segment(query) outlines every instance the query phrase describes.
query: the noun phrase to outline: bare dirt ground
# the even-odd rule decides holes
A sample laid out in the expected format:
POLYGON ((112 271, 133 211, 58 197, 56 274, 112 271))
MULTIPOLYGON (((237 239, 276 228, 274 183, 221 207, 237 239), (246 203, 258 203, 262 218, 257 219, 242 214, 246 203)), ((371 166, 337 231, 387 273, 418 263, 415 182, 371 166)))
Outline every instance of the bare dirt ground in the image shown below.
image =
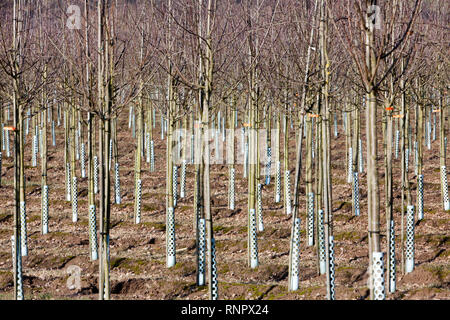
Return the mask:
MULTIPOLYGON (((165 263, 165 143, 160 139, 159 122, 154 130, 156 162, 156 172, 150 173, 148 164, 144 162, 142 202, 142 222, 136 225, 133 220, 134 143, 125 111, 121 116, 118 135, 122 205, 112 204, 111 235, 110 239, 112 299, 207 299, 207 287, 196 287, 195 264, 195 234, 193 230, 193 165, 188 165, 186 197, 180 200, 175 212, 177 260, 176 267, 167 270, 165 263)), ((263 190, 263 210, 265 231, 258 233, 258 241, 260 266, 252 271, 247 265, 247 180, 243 178, 242 165, 237 165, 236 180, 236 211, 227 209, 228 170, 226 166, 213 165, 211 169, 211 198, 216 243, 219 289, 219 299, 322 299, 326 297, 325 276, 318 276, 315 249, 307 246, 305 234, 306 215, 304 190, 302 185, 300 214, 302 218, 300 260, 300 276, 299 291, 287 292, 288 256, 291 219, 284 212, 282 204, 274 202, 274 179, 263 190)), ((40 231, 40 162, 36 168, 31 167, 31 132, 27 139, 26 170, 27 222, 29 254, 23 258, 23 268, 25 299, 98 299, 98 261, 90 261, 88 234, 87 179, 79 179, 79 222, 71 222, 71 204, 65 200, 64 167, 64 130, 62 124, 57 130, 57 147, 52 147, 49 134, 49 168, 48 175, 50 198, 49 234, 43 236, 40 231), (67 268, 72 265, 81 266, 81 290, 71 290, 66 286, 69 275, 67 268)), ((424 148, 425 218, 416 224, 415 270, 405 276, 401 271, 401 264, 397 265, 397 292, 387 295, 387 299, 450 299, 449 228, 449 213, 444 211, 440 199, 439 140, 432 141, 432 150, 424 148)), ((332 170, 336 279, 336 299, 368 299, 367 196, 365 174, 360 174, 361 216, 353 217, 351 210, 351 186, 346 181, 345 156, 345 138, 339 125, 339 138, 332 138, 332 170)), ((13 232, 13 160, 3 152, 2 185, 0 189, 0 299, 11 299, 13 287, 11 248, 11 236, 13 232)), ((400 176, 400 159, 394 161, 394 209, 396 228, 397 261, 401 259, 400 176)), ((386 251, 382 157, 379 159, 382 250, 386 251)), ((292 183, 295 167, 295 132, 290 130, 290 165, 292 183)), ((416 181, 412 156, 409 174, 414 202, 416 198, 416 181)), ((379 155, 383 156, 380 131, 379 138, 379 155)), ((78 178, 81 168, 77 163, 78 178)), ((365 142, 364 127, 362 133, 365 142)))

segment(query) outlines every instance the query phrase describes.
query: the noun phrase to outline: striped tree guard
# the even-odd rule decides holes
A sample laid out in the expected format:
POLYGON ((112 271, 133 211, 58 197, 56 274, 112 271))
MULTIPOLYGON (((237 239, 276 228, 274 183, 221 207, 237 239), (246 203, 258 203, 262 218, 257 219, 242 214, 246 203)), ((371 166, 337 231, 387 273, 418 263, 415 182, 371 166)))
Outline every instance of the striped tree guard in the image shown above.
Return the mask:
POLYGON ((337 139, 338 135, 337 120, 337 116, 335 112, 334 115, 334 135, 337 139))
POLYGON ((258 231, 260 232, 264 231, 263 215, 262 212, 263 211, 262 206, 262 184, 259 183, 257 189, 257 205, 258 223, 258 231))
POLYGON ((48 185, 44 185, 42 189, 42 234, 47 234, 48 232, 48 218, 49 220, 48 213, 49 206, 48 197, 48 185))
POLYGON ((152 139, 150 142, 150 172, 154 172, 155 170, 155 165, 154 148, 154 142, 152 139))
POLYGON ((433 117, 433 129, 432 127, 433 141, 437 140, 436 139, 436 114, 434 114, 433 117))
POLYGON ((95 156, 93 158, 93 170, 94 188, 94 194, 96 194, 99 192, 98 183, 98 174, 99 170, 98 169, 98 158, 99 157, 95 156))
POLYGON ((9 135, 9 131, 8 129, 5 133, 6 147, 6 151, 7 157, 10 157, 10 142, 9 135))
POLYGON ((415 245, 414 242, 414 206, 412 205, 408 205, 407 207, 407 211, 406 240, 406 247, 405 245, 406 259, 405 272, 408 273, 412 272, 414 268, 415 245))
POLYGON ((414 141, 414 155, 415 171, 415 175, 418 175, 418 164, 419 160, 418 153, 417 141, 414 141))
POLYGON ((330 286, 330 293, 329 300, 335 300, 335 277, 334 248, 334 238, 333 236, 329 236, 329 274, 330 280, 329 278, 330 286))
POLYGON ((76 160, 79 160, 80 159, 79 144, 79 137, 78 130, 75 134, 75 148, 76 156, 76 160))
POLYGON ((314 244, 314 193, 309 191, 308 196, 308 204, 307 202, 308 211, 307 215, 308 217, 307 222, 308 242, 308 246, 313 246, 314 244))
POLYGON ((52 121, 52 130, 51 128, 52 132, 52 146, 56 146, 56 142, 55 127, 55 123, 53 119, 52 121))
POLYGON ((136 138, 136 128, 135 121, 136 123, 135 119, 136 117, 134 112, 132 115, 132 127, 131 125, 132 129, 131 127, 132 133, 132 137, 135 138, 136 138))
POLYGON ((385 300, 385 288, 384 277, 384 273, 383 252, 373 252, 372 259, 372 276, 373 284, 374 300, 385 300))
POLYGON ((211 282, 211 292, 212 290, 211 299, 214 300, 218 300, 218 279, 217 281, 218 276, 216 258, 216 249, 215 240, 213 237, 211 240, 211 259, 212 257, 211 266, 212 279, 211 282))
POLYGON ((71 201, 71 187, 72 181, 71 177, 70 164, 68 161, 66 164, 66 199, 67 201, 71 201))
POLYGON ((155 109, 152 109, 152 122, 153 128, 155 128, 156 122, 156 114, 155 109))
POLYGON ((257 267, 259 263, 258 262, 258 248, 257 241, 256 220, 256 216, 255 209, 250 209, 250 266, 252 269, 257 267))
POLYGON ((151 155, 150 148, 150 136, 148 132, 146 134, 145 144, 146 148, 146 162, 149 163, 150 163, 150 157, 151 159, 150 153, 151 155))
POLYGON ((121 199, 120 184, 119 165, 118 161, 116 164, 115 162, 115 203, 117 204, 121 204, 121 199))
POLYGON ((235 208, 235 169, 233 166, 231 169, 230 167, 230 171, 229 190, 229 209, 234 210, 235 208))
POLYGON ((21 241, 21 255, 23 256, 27 256, 28 254, 28 248, 27 233, 26 212, 26 206, 25 201, 20 201, 20 215, 21 233, 20 237, 21 241))
POLYGON ((276 164, 276 187, 275 202, 278 203, 280 202, 281 196, 281 165, 280 161, 277 161, 276 164))
POLYGON ((289 215, 291 214, 291 202, 290 183, 290 174, 289 170, 286 170, 285 173, 285 192, 286 200, 285 198, 286 204, 286 214, 289 215))
POLYGON ((359 185, 358 172, 354 172, 353 175, 353 204, 355 216, 359 216, 360 215, 359 190, 359 185))
POLYGON ((174 208, 178 207, 177 206, 178 192, 178 168, 175 164, 173 167, 173 200, 174 208))
POLYGON ((450 210, 450 205, 448 191, 448 186, 447 177, 446 166, 441 166, 441 181, 442 185, 443 197, 444 210, 446 211, 450 210))
POLYGON ((202 218, 198 220, 198 244, 197 255, 198 253, 197 262, 198 266, 197 267, 197 285, 202 287, 205 283, 205 274, 206 270, 205 263, 206 239, 206 234, 205 219, 202 218))
POLYGON ((5 140, 6 132, 8 132, 4 130, 4 124, 2 123, 0 124, 1 128, 0 127, 1 131, 2 132, 5 134, 2 134, 2 145, 1 150, 4 151, 5 151, 5 140))
POLYGON ((78 210, 77 191, 77 177, 73 177, 72 184, 72 222, 77 222, 78 218, 78 210))
POLYGON ((389 276, 390 280, 389 287, 389 292, 391 293, 395 292, 396 288, 396 269, 395 248, 395 227, 394 220, 390 220, 390 238, 389 257, 389 261, 390 265, 388 266, 389 268, 389 276))
POLYGON ((319 260, 319 271, 320 275, 325 274, 326 270, 325 251, 325 246, 324 225, 324 219, 323 210, 319 208, 318 213, 318 230, 319 260))
POLYGON ((37 165, 37 157, 38 149, 37 145, 38 143, 38 138, 35 134, 33 137, 33 144, 32 149, 33 147, 32 154, 32 167, 36 167, 37 165))
POLYGON ((110 171, 112 164, 113 148, 113 141, 114 140, 110 139, 109 144, 109 165, 108 167, 110 171))
POLYGON ((364 161, 363 156, 362 141, 363 140, 359 139, 359 149, 358 147, 359 155, 358 159, 359 161, 359 171, 360 173, 364 172, 364 161))
POLYGON ((89 208, 89 226, 90 246, 91 260, 94 261, 98 259, 98 252, 97 235, 96 214, 96 209, 95 205, 90 205, 89 208))
POLYGON ((396 130, 395 139, 395 158, 398 159, 399 149, 399 130, 396 130))
POLYGON ((245 142, 244 157, 244 164, 243 177, 246 178, 247 178, 248 173, 249 157, 249 148, 248 141, 245 142))
POLYGON ((17 269, 17 295, 15 298, 18 300, 22 300, 24 299, 23 292, 23 287, 22 266, 22 258, 20 240, 20 236, 18 241, 16 243, 14 235, 11 236, 12 250, 12 252, 13 270, 15 266, 17 269), (18 251, 16 257, 16 247, 18 251))
POLYGON ((141 219, 141 204, 142 186, 142 181, 141 179, 137 179, 136 182, 136 195, 135 202, 136 200, 135 213, 135 222, 136 224, 140 223, 141 219))
POLYGON ((348 159, 347 176, 347 181, 348 183, 352 183, 353 179, 352 160, 353 158, 353 151, 352 147, 349 147, 348 155, 348 159))
POLYGON ((311 118, 311 155, 313 160, 315 157, 315 141, 314 128, 314 124, 315 118, 311 118))
POLYGON ((161 140, 164 140, 164 126, 165 126, 164 124, 165 122, 162 116, 162 113, 161 115, 161 124, 160 122, 161 126, 160 124, 161 134, 161 140))
POLYGON ((175 222, 174 209, 173 207, 169 207, 167 211, 166 224, 167 225, 166 230, 166 256, 167 254, 166 263, 168 268, 173 267, 176 263, 176 258, 175 254, 176 250, 175 237, 175 222))
POLYGON ((292 273, 290 281, 290 286, 292 291, 298 290, 299 282, 299 265, 300 243, 300 218, 296 218, 294 224, 294 233, 292 241, 293 241, 292 246, 292 259, 291 264, 292 262, 291 269, 292 273))
POLYGON ((271 166, 272 162, 271 155, 271 149, 269 146, 267 149, 267 159, 266 170, 265 185, 269 185, 270 184, 271 176, 271 166))
POLYGON ((426 138, 428 150, 432 149, 431 148, 431 123, 429 120, 427 123, 427 129, 428 127, 427 134, 427 140, 426 138))
POLYGON ((184 198, 185 197, 186 181, 186 168, 187 160, 183 159, 182 162, 181 173, 180 190, 180 198, 184 198))
POLYGON ((85 156, 85 145, 83 142, 81 145, 81 157, 80 161, 81 167, 81 177, 84 178, 86 177, 86 173, 85 156))
POLYGON ((424 216, 424 196, 423 192, 424 182, 423 174, 419 175, 418 174, 418 178, 417 197, 417 206, 418 216, 418 220, 422 220, 424 216))

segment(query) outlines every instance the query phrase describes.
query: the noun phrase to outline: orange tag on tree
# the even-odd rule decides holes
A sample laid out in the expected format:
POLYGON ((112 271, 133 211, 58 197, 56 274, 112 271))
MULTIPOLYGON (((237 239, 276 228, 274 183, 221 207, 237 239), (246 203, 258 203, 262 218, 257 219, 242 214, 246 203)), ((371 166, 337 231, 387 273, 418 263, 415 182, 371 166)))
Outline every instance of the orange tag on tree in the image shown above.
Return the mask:
POLYGON ((17 129, 15 127, 11 126, 6 126, 2 129, 9 131, 16 131, 17 129))
POLYGON ((393 115, 393 118, 403 118, 403 114, 399 114, 397 115, 393 115))
POLYGON ((395 108, 391 107, 386 107, 385 110, 387 111, 391 111, 395 108))
POLYGON ((319 117, 319 114, 308 114, 309 118, 310 117, 316 118, 319 117))

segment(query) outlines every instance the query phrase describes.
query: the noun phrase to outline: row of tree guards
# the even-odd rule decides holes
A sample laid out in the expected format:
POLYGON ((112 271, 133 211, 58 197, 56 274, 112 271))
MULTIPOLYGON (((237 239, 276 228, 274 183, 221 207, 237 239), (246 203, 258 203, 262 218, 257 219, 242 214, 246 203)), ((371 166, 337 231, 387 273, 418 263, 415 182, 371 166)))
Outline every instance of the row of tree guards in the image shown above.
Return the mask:
MULTIPOLYGON (((142 169, 155 173, 154 132, 159 124, 162 138, 166 140, 168 148, 167 159, 168 176, 167 185, 168 200, 166 227, 167 268, 176 265, 176 234, 175 225, 177 201, 189 192, 195 193, 193 219, 197 243, 197 285, 205 285, 207 264, 211 271, 209 286, 210 298, 217 299, 218 294, 214 239, 212 232, 208 234, 202 201, 201 175, 198 171, 201 162, 199 148, 203 143, 211 146, 209 157, 205 157, 210 164, 226 163, 228 167, 228 208, 235 210, 235 197, 236 165, 242 166, 242 179, 248 179, 248 259, 250 268, 259 267, 257 234, 264 231, 262 189, 274 184, 272 201, 283 204, 285 214, 292 216, 291 249, 289 263, 289 290, 299 289, 301 222, 302 215, 306 226, 305 245, 316 247, 318 273, 326 274, 328 270, 327 284, 330 294, 329 298, 334 300, 334 245, 332 220, 330 216, 328 234, 325 233, 323 204, 325 180, 323 147, 333 143, 322 133, 326 125, 318 104, 314 104, 309 111, 300 117, 287 105, 273 113, 274 106, 269 105, 253 110, 238 110, 236 101, 230 99, 212 118, 210 130, 202 138, 197 112, 174 121, 158 110, 160 122, 156 120, 156 111, 149 101, 143 102, 140 109, 131 107, 129 115, 129 127, 137 145, 135 157, 135 199, 134 222, 141 223, 142 169), (299 195, 297 190, 292 201, 290 178, 293 172, 289 159, 289 138, 295 134, 297 144, 304 144, 305 167, 300 168, 304 176, 306 212, 293 216, 291 207, 298 208, 299 195), (196 182, 192 191, 186 183, 186 171, 196 172, 196 182), (295 130, 301 120, 304 131, 295 130), (210 251, 206 247, 208 238, 211 244, 210 251), (147 168, 141 168, 145 161, 147 168)), ((446 145, 444 108, 417 105, 404 113, 391 107, 383 109, 383 130, 386 198, 385 202, 387 243, 386 252, 387 285, 390 294, 396 291, 396 269, 406 274, 414 270, 414 226, 416 221, 424 218, 424 176, 422 172, 424 148, 429 150, 436 137, 433 133, 439 130, 442 209, 450 211, 446 171, 446 145), (401 226, 396 228, 394 220, 392 189, 398 182, 405 194, 401 201, 401 226), (393 182, 392 178, 394 158, 401 162, 402 180, 393 182), (401 259, 397 259, 395 241, 400 235, 401 259), (415 178, 417 186, 415 202, 411 190, 415 178), (409 160, 414 162, 414 172, 408 167, 409 160), (396 267, 398 260, 403 265, 396 267)), ((110 139, 103 151, 108 150, 107 158, 99 156, 99 145, 93 137, 100 127, 99 121, 69 105, 51 104, 39 110, 30 110, 22 121, 23 134, 19 137, 23 150, 31 150, 31 167, 37 167, 37 159, 41 162, 42 182, 41 234, 50 232, 48 224, 50 219, 49 196, 52 192, 47 183, 47 140, 52 139, 51 147, 56 147, 55 137, 64 134, 65 147, 66 199, 72 203, 72 222, 78 222, 78 200, 77 177, 86 178, 86 162, 89 191, 89 244, 91 261, 103 255, 106 275, 109 270, 109 229, 104 230, 107 243, 98 245, 98 223, 95 198, 99 191, 99 159, 102 158, 104 170, 113 171, 114 184, 103 187, 113 190, 115 204, 121 204, 120 173, 117 133, 117 114, 112 120, 110 139)), ((334 128, 334 139, 345 139, 347 182, 352 185, 352 214, 360 216, 360 187, 359 174, 364 173, 364 155, 361 134, 361 112, 365 107, 362 100, 362 106, 349 106, 331 113, 328 129, 334 128)), ((17 227, 19 243, 13 247, 17 284, 16 298, 23 298, 21 257, 28 255, 26 216, 25 188, 21 188, 20 214, 17 227)), ((12 126, 11 106, 5 105, 2 113, 1 156, 11 157, 18 130, 12 126)), ((373 258, 373 280, 374 298, 384 298, 383 254, 377 251, 373 258)), ((105 291, 105 298, 109 297, 109 292, 105 291)))
POLYGON ((413 271, 415 258, 415 222, 425 218, 424 191, 428 177, 423 175, 423 159, 436 139, 440 144, 441 206, 450 211, 446 164, 448 105, 444 46, 440 47, 441 17, 432 2, 422 6, 422 0, 386 1, 381 6, 374 0, 352 2, 319 0, 311 1, 230 1, 200 0, 136 1, 118 9, 120 1, 78 1, 55 23, 57 8, 45 0, 34 2, 14 0, 11 5, 0 8, 13 33, 1 32, 2 42, 12 44, 0 54, 1 156, 14 160, 14 233, 11 237, 15 299, 24 299, 22 257, 32 253, 27 243, 26 178, 25 152, 31 154, 30 167, 41 167, 41 234, 52 233, 49 223, 54 215, 48 199, 56 192, 47 178, 48 149, 57 147, 60 138, 64 143, 65 198, 71 205, 72 223, 78 223, 79 216, 88 215, 89 253, 91 260, 99 260, 99 299, 111 299, 110 250, 111 206, 122 203, 119 136, 122 111, 128 107, 128 126, 134 142, 134 209, 129 219, 138 224, 142 222, 143 171, 156 174, 156 161, 165 159, 166 267, 176 266, 176 223, 178 202, 193 192, 192 220, 196 243, 197 286, 208 285, 209 300, 220 297, 211 197, 217 191, 210 181, 210 167, 216 164, 226 164, 228 172, 228 207, 236 211, 236 180, 247 179, 247 263, 251 270, 260 265, 258 237, 265 229, 263 196, 271 195, 269 201, 281 204, 290 224, 288 290, 294 291, 300 288, 302 242, 315 248, 318 274, 325 274, 328 299, 336 299, 335 238, 333 199, 334 170, 342 163, 352 192, 352 213, 358 220, 367 218, 368 266, 370 299, 381 299, 396 291, 396 272, 409 273, 413 271), (383 161, 385 222, 381 217, 378 167, 383 161), (88 186, 88 212, 79 212, 80 183, 88 186), (345 138, 345 159, 336 159, 337 152, 331 145, 345 138), (156 139, 165 143, 165 154, 156 154, 156 139), (400 181, 393 181, 394 164, 400 164, 400 181), (400 186, 400 200, 393 200, 393 186, 400 186), (361 206, 361 190, 367 190, 367 206, 361 206), (387 242, 383 249, 380 239, 384 222, 387 242), (195 174, 193 186, 186 183, 187 171, 195 174), (380 9, 384 18, 383 28, 379 26, 380 9))

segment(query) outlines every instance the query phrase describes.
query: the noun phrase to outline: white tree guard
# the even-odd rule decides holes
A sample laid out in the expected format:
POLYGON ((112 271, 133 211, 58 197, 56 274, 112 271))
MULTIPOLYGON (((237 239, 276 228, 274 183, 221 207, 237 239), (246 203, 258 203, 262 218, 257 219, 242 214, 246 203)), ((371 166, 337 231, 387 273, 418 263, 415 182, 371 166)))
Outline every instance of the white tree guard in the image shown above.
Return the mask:
POLYGON ((424 185, 424 179, 423 174, 419 175, 418 174, 418 179, 417 196, 418 216, 418 220, 422 220, 424 216, 424 193, 423 195, 424 189, 423 191, 424 185))
POLYGON ((206 271, 205 264, 206 239, 206 234, 205 219, 202 218, 198 220, 198 247, 197 252, 198 256, 197 260, 198 266, 197 271, 198 269, 197 278, 197 285, 202 287, 205 283, 205 275, 206 271))
POLYGON ((373 252, 372 259, 372 268, 373 290, 374 294, 373 296, 374 300, 385 300, 385 288, 384 277, 384 273, 383 252, 373 252))
POLYGON ((166 252, 167 256, 166 263, 168 268, 173 267, 176 263, 176 258, 175 254, 176 250, 175 235, 175 223, 174 208, 170 206, 167 210, 166 231, 166 241, 167 245, 166 246, 167 250, 166 252))
POLYGON ((175 164, 173 167, 173 188, 173 203, 175 209, 177 207, 178 193, 178 168, 175 164))
POLYGON ((262 204, 262 184, 258 184, 257 191, 257 205, 258 223, 258 231, 260 232, 264 231, 263 215, 262 212, 263 211, 262 204))
POLYGON ((211 274, 212 272, 211 289, 212 293, 211 296, 212 300, 218 300, 218 282, 217 278, 218 276, 216 258, 216 251, 215 238, 211 239, 211 255, 212 259, 211 264, 211 274))
POLYGON ((119 163, 117 163, 119 162, 115 163, 115 203, 117 204, 121 204, 121 200, 120 183, 120 178, 119 163))
POLYGON ((276 187, 275 202, 278 203, 280 202, 281 196, 281 165, 280 161, 277 161, 276 164, 276 187))
POLYGON ((335 300, 335 273, 334 252, 334 238, 333 236, 329 236, 329 274, 330 280, 329 278, 330 286, 330 293, 329 300, 335 300))
POLYGON ((389 257, 389 261, 390 265, 388 266, 389 268, 389 279, 390 277, 389 289, 390 293, 392 293, 396 291, 396 268, 395 247, 395 227, 394 220, 390 220, 390 238, 389 257))
POLYGON ((73 177, 72 182, 72 222, 77 222, 78 220, 78 211, 77 186, 77 177, 73 177))
POLYGON ((256 216, 255 209, 250 209, 250 266, 252 269, 257 267, 258 265, 258 248, 257 242, 256 221, 256 216))
POLYGON ((270 184, 271 176, 271 167, 272 161, 271 157, 272 153, 271 154, 271 149, 269 146, 267 149, 267 159, 266 170, 265 185, 269 185, 270 184))
POLYGON ((291 171, 287 170, 285 172, 285 192, 286 210, 286 214, 289 215, 290 215, 292 210, 291 205, 291 201, 290 182, 290 172, 291 171))
POLYGON ((48 213, 49 206, 48 197, 48 185, 44 185, 42 191, 42 234, 47 234, 48 232, 48 218, 49 220, 48 213))
POLYGON ((347 181, 348 183, 352 183, 353 179, 352 160, 353 158, 353 151, 352 147, 349 147, 348 154, 348 159, 347 176, 347 181))
POLYGON ((141 219, 141 205, 142 187, 142 181, 141 179, 137 179, 136 182, 136 203, 135 222, 136 224, 140 223, 141 219))
POLYGON ((90 247, 90 257, 92 261, 94 261, 98 259, 98 251, 97 234, 96 213, 96 209, 95 205, 90 205, 89 208, 89 225, 90 247))
POLYGON ((358 172, 354 172, 353 175, 353 203, 355 216, 359 216, 360 214, 360 209, 359 190, 359 185, 358 172))
POLYGON ((444 210, 446 211, 450 210, 450 205, 448 191, 448 186, 447 177, 446 166, 441 166, 441 178, 443 194, 443 198, 444 210))
POLYGON ((182 162, 181 173, 180 190, 180 198, 184 198, 185 197, 186 181, 186 170, 187 160, 183 159, 182 162))
POLYGON ((21 233, 20 237, 21 241, 21 255, 23 256, 27 256, 28 254, 27 228, 26 217, 26 206, 25 201, 20 201, 20 215, 21 233))
POLYGON ((405 255, 406 257, 405 272, 408 273, 412 272, 414 268, 415 246, 414 239, 415 234, 414 233, 414 206, 409 204, 407 207, 407 211, 406 238, 405 255))
POLYGON ((314 204, 315 206, 314 199, 314 193, 309 191, 308 196, 308 204, 307 202, 308 210, 308 217, 307 221, 308 229, 308 246, 313 246, 314 244, 314 204))
POLYGON ((81 173, 81 177, 84 178, 86 177, 86 173, 85 156, 85 145, 83 142, 81 145, 81 156, 80 161, 81 173))
POLYGON ((319 260, 319 271, 320 275, 325 274, 326 270, 325 250, 325 246, 324 225, 324 220, 323 210, 319 208, 318 215, 318 230, 319 260))
POLYGON ((229 192, 229 209, 234 210, 235 208, 235 168, 230 168, 230 173, 229 192))
POLYGON ((96 194, 99 192, 98 183, 98 175, 99 171, 98 164, 98 158, 99 157, 95 156, 93 158, 93 171, 94 189, 94 194, 96 194))
POLYGON ((296 218, 294 222, 294 233, 292 241, 293 241, 292 246, 293 249, 292 254, 291 277, 290 282, 291 280, 291 290, 293 291, 298 290, 299 284, 299 265, 300 243, 300 218, 296 218))

